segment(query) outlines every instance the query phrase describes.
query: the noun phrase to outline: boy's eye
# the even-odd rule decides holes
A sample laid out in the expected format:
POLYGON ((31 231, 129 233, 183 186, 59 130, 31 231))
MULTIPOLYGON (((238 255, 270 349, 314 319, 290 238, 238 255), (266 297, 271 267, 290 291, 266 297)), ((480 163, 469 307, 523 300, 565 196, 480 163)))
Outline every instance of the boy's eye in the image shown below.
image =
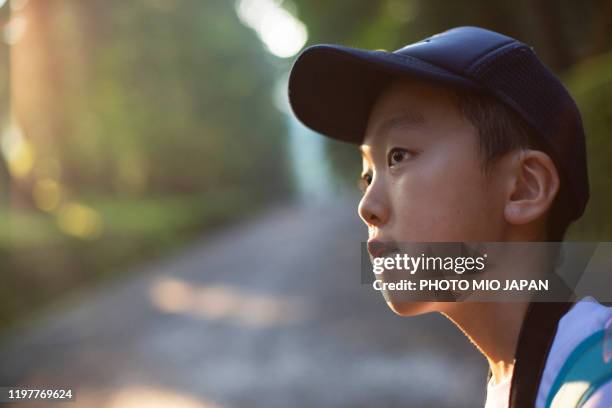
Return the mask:
POLYGON ((410 158, 413 154, 411 152, 405 149, 399 148, 392 148, 388 155, 388 164, 389 166, 393 166, 398 164, 405 160, 410 158))
POLYGON ((368 173, 365 173, 361 175, 359 182, 360 189, 361 189, 363 193, 372 182, 372 174, 368 173))

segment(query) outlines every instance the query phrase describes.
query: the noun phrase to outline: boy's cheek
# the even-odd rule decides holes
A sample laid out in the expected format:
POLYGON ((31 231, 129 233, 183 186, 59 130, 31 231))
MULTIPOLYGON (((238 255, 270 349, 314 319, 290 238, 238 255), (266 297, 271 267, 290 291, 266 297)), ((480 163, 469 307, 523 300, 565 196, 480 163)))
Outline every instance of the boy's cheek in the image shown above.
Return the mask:
POLYGON ((439 185, 423 184, 413 182, 399 185, 395 192, 391 194, 392 218, 392 225, 388 225, 390 234, 396 241, 417 242, 454 241, 483 240, 492 234, 482 230, 495 224, 490 218, 491 211, 487 207, 492 201, 482 189, 474 189, 466 190, 461 180, 453 180, 453 176, 447 176, 448 181, 440 182, 439 185))

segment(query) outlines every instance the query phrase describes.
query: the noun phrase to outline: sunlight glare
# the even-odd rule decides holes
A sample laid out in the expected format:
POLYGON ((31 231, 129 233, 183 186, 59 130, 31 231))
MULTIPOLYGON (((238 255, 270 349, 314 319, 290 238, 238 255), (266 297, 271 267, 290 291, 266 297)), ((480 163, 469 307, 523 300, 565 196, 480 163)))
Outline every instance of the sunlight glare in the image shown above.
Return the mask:
POLYGON ((58 208, 61 198, 61 188, 59 184, 56 180, 49 178, 45 178, 37 181, 34 185, 32 193, 35 202, 38 208, 44 211, 49 212, 56 210, 58 208))
POLYGON ((109 401, 102 406, 108 408, 165 408, 169 407, 182 408, 220 408, 217 404, 199 399, 170 390, 168 390, 146 386, 131 386, 110 395, 109 401))
POLYGON ((24 35, 26 31, 27 27, 27 21, 25 17, 16 15, 13 15, 10 19, 8 23, 4 27, 4 39, 5 43, 9 45, 13 45, 17 44, 24 35))
POLYGON ((8 125, 4 132, 1 142, 1 150, 7 162, 11 175, 18 178, 24 177, 29 173, 33 166, 35 156, 32 144, 25 138, 21 129, 13 120, 10 120, 8 125))
POLYGON ((60 209, 57 218, 57 223, 60 230, 68 235, 83 239, 91 239, 99 237, 103 230, 103 222, 101 217, 97 211, 86 205, 74 202, 69 202, 60 209))
POLYGON ((282 7, 281 2, 270 0, 238 0, 236 4, 236 10, 239 17, 242 22, 256 31, 261 40, 272 54, 282 58, 292 57, 300 51, 306 42, 308 37, 306 26, 288 11, 282 7))

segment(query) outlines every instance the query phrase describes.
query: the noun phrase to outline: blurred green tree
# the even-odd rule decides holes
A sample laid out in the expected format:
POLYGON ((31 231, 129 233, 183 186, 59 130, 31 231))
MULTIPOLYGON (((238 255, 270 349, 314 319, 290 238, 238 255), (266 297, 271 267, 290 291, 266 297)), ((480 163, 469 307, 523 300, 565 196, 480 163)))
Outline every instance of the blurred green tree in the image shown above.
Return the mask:
MULTIPOLYGON (((55 145, 47 149, 59 155, 65 183, 80 191, 151 194, 197 193, 257 185, 257 193, 278 194, 286 191, 287 183, 283 150, 284 123, 271 102, 271 91, 275 78, 263 49, 250 31, 239 24, 232 6, 224 2, 202 2, 191 0, 182 2, 97 0, 86 2, 49 0, 32 2, 25 10, 40 34, 30 48, 37 48, 44 56, 39 59, 46 63, 42 73, 48 86, 37 107, 25 106, 20 123, 27 128, 36 108, 47 124, 55 145)), ((41 138, 40 132, 24 130, 28 137, 41 138)))
MULTIPOLYGON (((291 194, 285 146, 285 117, 274 105, 272 92, 278 79, 276 61, 267 53, 254 32, 240 23, 232 2, 188 0, 177 2, 161 0, 31 0, 11 2, 0 9, 15 30, 10 41, 10 63, 0 65, 0 95, 10 94, 16 127, 3 141, 13 145, 5 167, 0 159, 0 182, 8 167, 11 178, 1 185, 18 192, 7 214, 0 214, 0 258, 4 284, 0 286, 0 323, 15 320, 19 315, 80 284, 125 269, 128 264, 177 246, 193 235, 254 210, 263 204, 291 194)), ((7 122, 8 100, 0 102, 2 121, 7 122)))

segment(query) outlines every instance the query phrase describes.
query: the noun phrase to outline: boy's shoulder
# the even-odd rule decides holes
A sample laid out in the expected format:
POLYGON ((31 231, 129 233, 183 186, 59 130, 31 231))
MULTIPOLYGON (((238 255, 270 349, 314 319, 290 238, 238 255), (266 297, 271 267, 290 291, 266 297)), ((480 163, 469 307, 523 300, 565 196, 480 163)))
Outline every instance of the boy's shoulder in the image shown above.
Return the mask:
POLYGON ((554 339, 548 355, 537 394, 536 407, 548 407, 554 401, 553 407, 561 400, 564 407, 587 406, 595 407, 612 406, 612 351, 610 347, 612 332, 612 307, 608 307, 598 303, 594 298, 587 297, 578 302, 560 319, 554 339))

